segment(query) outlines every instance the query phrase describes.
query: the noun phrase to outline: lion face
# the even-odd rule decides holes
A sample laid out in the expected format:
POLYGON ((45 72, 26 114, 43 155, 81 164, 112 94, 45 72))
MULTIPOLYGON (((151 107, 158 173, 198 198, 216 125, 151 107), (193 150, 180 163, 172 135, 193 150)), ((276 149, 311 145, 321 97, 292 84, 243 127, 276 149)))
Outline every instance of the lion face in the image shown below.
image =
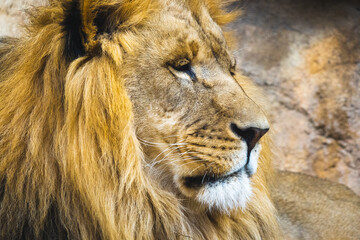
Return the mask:
POLYGON ((130 69, 126 77, 126 87, 134 108, 136 132, 144 150, 148 172, 162 182, 164 186, 209 208, 214 208, 226 211, 231 208, 244 207, 251 196, 251 176, 256 172, 258 159, 261 148, 259 140, 269 129, 268 121, 259 107, 247 95, 242 88, 242 77, 235 74, 235 62, 228 50, 223 33, 204 8, 200 16, 195 19, 190 10, 178 5, 171 5, 157 15, 145 26, 141 29, 142 39, 148 39, 138 46, 136 51, 125 57, 125 69, 130 69))

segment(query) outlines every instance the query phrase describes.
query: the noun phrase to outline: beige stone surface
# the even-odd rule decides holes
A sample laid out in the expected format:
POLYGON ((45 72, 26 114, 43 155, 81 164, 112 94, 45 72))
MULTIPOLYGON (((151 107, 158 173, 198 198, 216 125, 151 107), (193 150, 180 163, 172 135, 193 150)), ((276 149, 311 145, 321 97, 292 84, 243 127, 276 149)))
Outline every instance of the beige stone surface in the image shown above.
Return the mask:
POLYGON ((0 0, 0 36, 21 36, 21 27, 20 25, 26 22, 26 10, 32 7, 46 4, 46 0, 0 0))
POLYGON ((246 14, 231 26, 236 35, 239 50, 235 52, 240 70, 265 89, 269 102, 269 114, 272 120, 275 139, 279 154, 276 164, 279 168, 303 172, 346 184, 359 194, 360 190, 360 1, 337 1, 305 0, 301 1, 283 0, 251 0, 243 2, 246 14))
MULTIPOLYGON (((339 1, 311 0, 244 0, 241 4, 245 11, 245 15, 229 27, 235 34, 238 46, 234 53, 238 61, 238 69, 251 78, 263 88, 269 103, 268 113, 272 123, 272 130, 278 154, 275 164, 278 168, 303 172, 346 184, 359 194, 360 188, 360 2, 355 0, 339 1)), ((30 6, 44 4, 45 0, 0 0, 0 35, 20 36, 18 24, 26 21, 23 10, 30 6)))

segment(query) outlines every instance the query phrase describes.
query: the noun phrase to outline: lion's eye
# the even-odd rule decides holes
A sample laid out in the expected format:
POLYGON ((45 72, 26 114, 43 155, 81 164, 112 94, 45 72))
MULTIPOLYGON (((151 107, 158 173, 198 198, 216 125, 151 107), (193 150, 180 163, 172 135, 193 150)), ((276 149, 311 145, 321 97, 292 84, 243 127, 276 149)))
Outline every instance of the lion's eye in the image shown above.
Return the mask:
POLYGON ((187 59, 181 59, 175 63, 174 68, 178 71, 189 71, 191 68, 190 61, 187 59))
MULTIPOLYGON (((170 64, 170 68, 171 67, 179 73, 185 73, 192 81, 194 81, 196 80, 196 76, 195 72, 194 72, 190 62, 188 59, 184 58, 185 59, 181 59, 172 64, 170 64)), ((179 74, 181 75, 183 74, 179 74)))

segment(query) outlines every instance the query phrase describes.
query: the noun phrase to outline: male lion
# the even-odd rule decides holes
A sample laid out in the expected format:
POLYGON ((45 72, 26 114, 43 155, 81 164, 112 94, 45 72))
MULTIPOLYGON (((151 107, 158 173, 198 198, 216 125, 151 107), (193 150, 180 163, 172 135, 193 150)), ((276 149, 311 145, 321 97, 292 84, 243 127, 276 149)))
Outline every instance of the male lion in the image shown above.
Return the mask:
POLYGON ((302 238, 311 239, 358 239, 360 235, 359 217, 360 201, 352 192, 341 186, 300 175, 282 173, 274 175, 270 163, 271 155, 267 134, 269 124, 262 110, 252 99, 258 100, 250 81, 235 72, 235 62, 230 53, 220 26, 232 20, 236 15, 224 12, 221 0, 52 0, 48 6, 37 9, 31 14, 26 36, 18 39, 4 38, 0 42, 0 239, 261 239, 302 238), (271 181, 275 205, 281 214, 279 219, 268 190, 271 181))

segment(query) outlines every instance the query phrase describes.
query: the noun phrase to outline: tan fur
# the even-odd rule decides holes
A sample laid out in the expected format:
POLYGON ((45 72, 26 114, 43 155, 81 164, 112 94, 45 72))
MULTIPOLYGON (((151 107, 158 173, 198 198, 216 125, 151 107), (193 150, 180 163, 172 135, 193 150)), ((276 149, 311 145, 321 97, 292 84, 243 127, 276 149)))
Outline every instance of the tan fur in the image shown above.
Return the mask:
POLYGON ((244 141, 236 138, 229 128, 231 121, 242 127, 267 128, 267 122, 263 112, 252 100, 261 97, 247 79, 238 74, 231 78, 232 59, 220 27, 233 19, 236 14, 224 12, 223 2, 218 0, 189 1, 157 0, 100 1, 52 0, 48 6, 33 10, 28 27, 27 35, 20 39, 4 38, 0 46, 0 202, 0 239, 7 239, 267 239, 281 238, 274 207, 268 192, 268 184, 272 177, 270 141, 265 135, 260 141, 262 146, 257 172, 250 178, 253 194, 243 209, 237 207, 221 210, 200 204, 195 199, 198 191, 186 188, 182 183, 183 177, 211 174, 223 175, 239 164, 243 164, 244 159, 234 159, 231 154, 244 153, 244 141), (174 69, 182 61, 191 61, 197 74, 196 82, 174 69), (192 151, 202 161, 195 161, 192 151))
POLYGON ((344 185, 339 184, 298 173, 282 172, 281 171, 276 173, 275 181, 271 191, 274 202, 279 212, 279 220, 285 234, 285 238, 290 240, 295 239, 301 239, 310 240, 314 239, 325 240, 335 240, 339 239, 344 240, 359 239, 360 235, 360 198, 353 192, 344 185))

